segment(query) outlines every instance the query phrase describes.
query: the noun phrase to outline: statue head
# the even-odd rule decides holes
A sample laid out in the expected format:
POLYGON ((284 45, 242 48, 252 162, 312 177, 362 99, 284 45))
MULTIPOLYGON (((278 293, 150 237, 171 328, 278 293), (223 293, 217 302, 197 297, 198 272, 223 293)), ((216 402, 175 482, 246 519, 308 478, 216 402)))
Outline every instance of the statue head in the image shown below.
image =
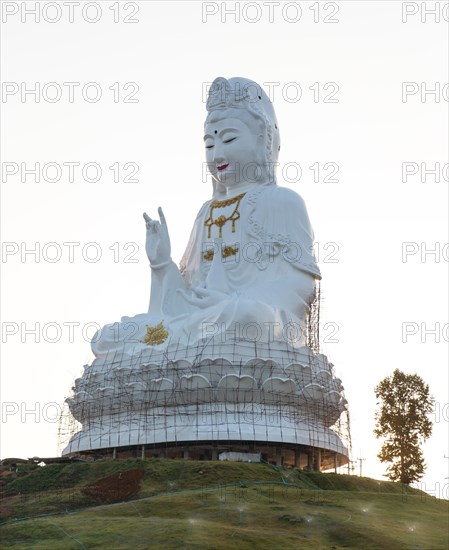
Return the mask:
POLYGON ((205 134, 206 160, 213 179, 215 195, 223 193, 226 189, 242 183, 276 184, 275 172, 280 146, 279 131, 273 105, 264 91, 257 83, 245 78, 235 77, 228 80, 218 76, 209 90, 206 108, 208 112, 204 126, 205 134))

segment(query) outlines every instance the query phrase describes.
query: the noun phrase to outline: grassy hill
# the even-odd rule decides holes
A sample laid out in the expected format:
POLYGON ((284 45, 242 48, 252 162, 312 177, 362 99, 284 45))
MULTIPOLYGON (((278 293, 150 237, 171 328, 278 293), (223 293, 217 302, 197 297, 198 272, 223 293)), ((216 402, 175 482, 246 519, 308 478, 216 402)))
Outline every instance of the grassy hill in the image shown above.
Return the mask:
POLYGON ((278 549, 366 549, 384 550, 421 549, 437 550, 449 548, 448 503, 399 484, 345 475, 302 472, 259 464, 152 459, 142 461, 130 459, 87 463, 56 464, 39 467, 27 464, 19 465, 17 472, 4 471, 1 478, 0 523, 1 548, 65 549, 194 548, 224 549, 231 548, 278 549))

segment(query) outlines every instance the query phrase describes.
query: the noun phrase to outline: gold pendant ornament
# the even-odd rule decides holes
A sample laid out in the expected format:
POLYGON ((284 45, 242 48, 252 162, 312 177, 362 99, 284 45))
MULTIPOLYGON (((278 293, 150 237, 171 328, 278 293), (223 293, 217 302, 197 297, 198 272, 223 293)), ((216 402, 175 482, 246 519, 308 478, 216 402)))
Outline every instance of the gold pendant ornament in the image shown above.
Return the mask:
MULTIPOLYGON (((226 246, 224 247, 223 247, 221 255, 223 260, 224 259, 236 255, 239 251, 239 247, 226 246)), ((203 259, 206 261, 212 261, 214 257, 214 250, 211 250, 211 249, 206 251, 203 255, 203 259)))
POLYGON ((168 336, 168 332, 163 325, 162 320, 159 324, 154 327, 147 326, 147 333, 142 341, 148 345, 157 345, 161 344, 166 340, 168 336))
POLYGON ((208 238, 211 238, 211 229, 212 225, 216 225, 219 229, 219 238, 223 237, 222 236, 222 228, 227 221, 232 221, 232 232, 235 233, 235 223, 240 217, 240 213, 238 209, 241 201, 246 193, 243 193, 233 198, 222 200, 217 200, 213 201, 210 205, 210 211, 208 219, 203 223, 208 229, 208 238), (230 216, 227 217, 223 215, 221 215, 214 220, 213 217, 213 212, 215 208, 222 208, 235 204, 234 209, 230 216))

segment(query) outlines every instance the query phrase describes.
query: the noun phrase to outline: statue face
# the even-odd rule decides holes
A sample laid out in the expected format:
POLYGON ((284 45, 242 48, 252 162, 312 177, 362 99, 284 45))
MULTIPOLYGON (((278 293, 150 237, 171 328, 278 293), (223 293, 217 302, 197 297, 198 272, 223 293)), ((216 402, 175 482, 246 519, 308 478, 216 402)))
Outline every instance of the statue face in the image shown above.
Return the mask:
POLYGON ((243 183, 251 183, 260 181, 264 173, 263 167, 264 161, 264 136, 258 132, 257 125, 248 126, 245 122, 237 118, 225 117, 222 113, 216 117, 212 116, 206 126, 204 139, 206 150, 206 159, 209 170, 214 178, 228 188, 243 183))

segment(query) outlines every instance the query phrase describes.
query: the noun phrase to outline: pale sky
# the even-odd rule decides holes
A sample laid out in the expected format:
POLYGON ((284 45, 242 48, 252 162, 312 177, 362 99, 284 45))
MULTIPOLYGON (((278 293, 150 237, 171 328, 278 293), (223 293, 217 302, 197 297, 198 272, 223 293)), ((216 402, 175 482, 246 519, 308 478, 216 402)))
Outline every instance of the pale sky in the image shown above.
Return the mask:
POLYGON ((278 183, 294 189, 304 198, 316 237, 316 248, 322 276, 321 333, 322 352, 328 355, 344 385, 350 410, 354 459, 362 454, 364 475, 380 478, 386 467, 376 457, 382 443, 374 438, 375 385, 396 368, 423 376, 437 402, 433 437, 424 445, 427 467, 423 488, 449 498, 448 481, 448 295, 448 153, 447 124, 448 104, 447 13, 440 2, 436 14, 425 13, 421 2, 241 2, 237 4, 238 23, 222 2, 99 2, 86 4, 38 3, 39 22, 17 2, 3 2, 2 48, 2 252, 1 457, 55 456, 60 451, 54 417, 86 363, 93 361, 88 340, 95 324, 101 325, 148 310, 151 271, 144 250, 145 227, 141 212, 156 216, 158 206, 163 206, 169 226, 173 259, 179 263, 199 207, 211 196, 211 183, 203 177, 204 148, 205 88, 216 76, 250 78, 261 84, 274 101, 281 137, 278 183), (40 162, 40 181, 27 171, 40 162), (26 250, 37 246, 37 255, 26 254, 26 250), (39 340, 27 331, 36 326, 39 340), (27 93, 37 83, 37 96, 27 93), (99 165, 102 177, 94 182, 99 165))

